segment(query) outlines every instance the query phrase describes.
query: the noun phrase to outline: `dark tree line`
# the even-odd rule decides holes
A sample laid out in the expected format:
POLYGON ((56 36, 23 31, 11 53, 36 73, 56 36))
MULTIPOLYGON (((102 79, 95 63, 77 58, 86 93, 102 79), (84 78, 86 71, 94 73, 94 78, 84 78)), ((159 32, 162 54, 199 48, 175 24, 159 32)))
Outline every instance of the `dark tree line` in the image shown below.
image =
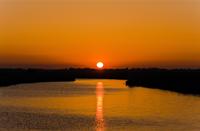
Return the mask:
POLYGON ((43 82, 60 81, 74 81, 75 79, 75 77, 67 70, 53 70, 35 69, 0 69, 0 86, 6 86, 15 84, 26 83, 43 82))
POLYGON ((6 86, 15 84, 26 83, 42 82, 61 81, 73 81, 77 78, 87 78, 116 79, 120 79, 127 80, 126 82, 127 86, 132 87, 141 86, 151 88, 157 88, 167 90, 175 91, 185 93, 200 94, 200 69, 172 69, 174 70, 162 69, 153 68, 147 69, 130 69, 126 68, 122 69, 108 69, 100 70, 85 68, 70 68, 68 69, 59 69, 55 70, 51 69, 47 70, 48 69, 0 69, 0 86, 6 86))
POLYGON ((142 69, 138 70, 131 70, 129 73, 129 77, 126 83, 129 87, 144 86, 142 87, 156 88, 161 89, 174 91, 184 93, 196 94, 200 94, 200 70, 182 69, 171 70, 161 69, 142 69))

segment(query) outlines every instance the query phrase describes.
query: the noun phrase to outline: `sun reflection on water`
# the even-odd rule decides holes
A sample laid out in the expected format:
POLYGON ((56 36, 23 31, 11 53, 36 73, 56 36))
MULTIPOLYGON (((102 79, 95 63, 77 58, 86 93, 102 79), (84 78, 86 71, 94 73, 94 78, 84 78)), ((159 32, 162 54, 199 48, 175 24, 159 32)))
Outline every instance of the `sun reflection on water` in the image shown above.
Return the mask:
POLYGON ((96 86, 96 98, 97 100, 96 104, 97 102, 96 107, 96 131, 104 131, 105 127, 105 125, 103 113, 103 103, 104 89, 103 84, 102 82, 98 82, 96 86))

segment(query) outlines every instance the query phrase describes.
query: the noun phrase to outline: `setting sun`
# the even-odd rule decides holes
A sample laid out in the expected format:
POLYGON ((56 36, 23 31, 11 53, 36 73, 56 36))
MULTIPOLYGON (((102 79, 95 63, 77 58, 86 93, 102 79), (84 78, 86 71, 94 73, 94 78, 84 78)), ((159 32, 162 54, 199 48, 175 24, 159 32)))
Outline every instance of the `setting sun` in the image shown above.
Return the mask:
POLYGON ((97 64, 97 68, 101 69, 102 67, 103 69, 104 64, 102 62, 98 62, 97 64))

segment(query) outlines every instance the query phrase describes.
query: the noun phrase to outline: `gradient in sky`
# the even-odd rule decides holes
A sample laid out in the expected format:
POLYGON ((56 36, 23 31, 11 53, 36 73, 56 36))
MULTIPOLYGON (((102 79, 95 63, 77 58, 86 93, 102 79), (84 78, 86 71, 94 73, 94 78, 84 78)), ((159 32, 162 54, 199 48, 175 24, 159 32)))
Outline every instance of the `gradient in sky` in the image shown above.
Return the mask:
POLYGON ((0 0, 0 67, 49 67, 53 68, 68 67, 95 67, 98 61, 104 62, 106 68, 129 67, 164 67, 168 68, 187 67, 200 67, 200 0, 0 0))

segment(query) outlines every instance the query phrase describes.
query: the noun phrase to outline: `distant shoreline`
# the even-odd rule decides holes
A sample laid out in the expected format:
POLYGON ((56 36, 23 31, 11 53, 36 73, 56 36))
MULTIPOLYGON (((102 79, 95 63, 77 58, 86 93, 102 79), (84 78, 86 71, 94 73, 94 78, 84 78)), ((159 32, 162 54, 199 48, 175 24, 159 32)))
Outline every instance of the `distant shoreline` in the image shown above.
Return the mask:
POLYGON ((65 70, 53 70, 35 69, 0 69, 0 87, 4 86, 8 86, 20 84, 27 83, 47 82, 51 82, 68 81, 75 81, 75 77, 67 71, 65 70))
POLYGON ((165 70, 154 69, 150 70, 147 70, 137 71, 131 74, 125 84, 131 88, 140 86, 148 88, 154 88, 159 89, 172 91, 181 93, 186 94, 191 94, 200 95, 200 70, 165 70))
POLYGON ((164 90, 168 90, 182 93, 187 94, 200 94, 200 69, 172 69, 174 70, 166 69, 159 69, 155 68, 143 69, 106 69, 102 70, 90 69, 87 68, 83 69, 69 68, 71 69, 55 69, 57 70, 49 69, 0 69, 0 87, 26 83, 49 82, 62 82, 75 81, 75 79, 83 78, 94 79, 117 79, 126 80, 126 85, 131 88, 137 86, 141 86, 149 88, 155 88, 164 90))

